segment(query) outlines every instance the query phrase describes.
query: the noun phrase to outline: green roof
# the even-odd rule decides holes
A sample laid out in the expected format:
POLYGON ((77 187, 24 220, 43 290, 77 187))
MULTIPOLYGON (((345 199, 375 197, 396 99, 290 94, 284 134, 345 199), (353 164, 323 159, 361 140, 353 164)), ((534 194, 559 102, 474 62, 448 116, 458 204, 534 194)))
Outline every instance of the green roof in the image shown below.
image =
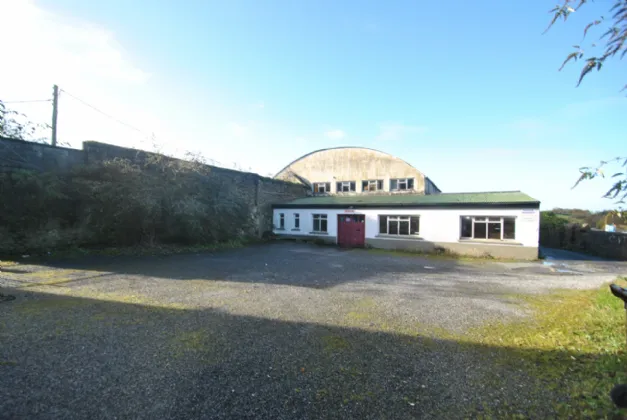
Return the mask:
POLYGON ((496 192, 452 193, 442 193, 425 195, 421 194, 405 194, 401 193, 382 195, 374 195, 365 194, 348 196, 340 195, 307 197, 294 200, 286 203, 273 205, 277 208, 318 207, 422 207, 472 206, 518 205, 527 207, 531 206, 535 207, 539 206, 539 201, 519 191, 501 191, 496 192))

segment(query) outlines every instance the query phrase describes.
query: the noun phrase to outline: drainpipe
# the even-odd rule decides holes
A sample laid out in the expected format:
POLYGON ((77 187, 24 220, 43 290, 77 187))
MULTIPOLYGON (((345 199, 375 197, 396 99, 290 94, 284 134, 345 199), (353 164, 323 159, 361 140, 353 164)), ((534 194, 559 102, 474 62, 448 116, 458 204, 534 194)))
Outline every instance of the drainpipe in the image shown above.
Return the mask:
MULTIPOLYGON (((610 396, 615 405, 619 408, 627 408, 627 384, 616 384, 610 393, 610 396)), ((620 299, 624 302, 624 306, 627 314, 627 289, 621 287, 615 284, 610 284, 610 290, 614 296, 620 299)), ((626 323, 626 338, 627 336, 627 321, 626 323)))

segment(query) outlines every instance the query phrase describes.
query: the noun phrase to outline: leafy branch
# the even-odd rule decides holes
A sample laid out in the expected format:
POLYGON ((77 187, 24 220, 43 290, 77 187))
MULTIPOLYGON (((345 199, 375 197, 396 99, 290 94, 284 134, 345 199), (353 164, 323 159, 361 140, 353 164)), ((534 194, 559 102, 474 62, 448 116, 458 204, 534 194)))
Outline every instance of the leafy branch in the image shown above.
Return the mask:
POLYGON ((600 177, 605 179, 606 175, 604 169, 609 165, 619 165, 618 172, 613 173, 610 177, 613 178, 624 178, 616 181, 608 191, 604 194, 603 198, 618 199, 617 204, 625 204, 625 200, 627 199, 627 157, 617 157, 608 161, 602 161, 596 168, 590 167, 584 167, 580 168, 580 176, 579 178, 573 187, 574 188, 581 182, 585 180, 589 180, 600 177))
POLYGON ((42 130, 48 129, 51 127, 47 124, 41 124, 30 122, 27 118, 27 116, 9 108, 0 100, 0 136, 3 137, 16 139, 33 141, 41 143, 45 143, 46 139, 36 135, 42 130))
MULTIPOLYGON (((609 19, 601 16, 585 26, 580 44, 585 41, 589 31, 595 27, 605 27, 605 31, 599 36, 598 41, 604 43, 604 49, 596 54, 589 53, 580 45, 573 45, 574 51, 567 55, 559 70, 561 71, 569 62, 581 60, 585 61, 578 79, 577 86, 581 84, 584 78, 595 69, 599 72, 607 60, 618 55, 621 60, 627 53, 627 0, 615 0, 609 11, 609 19)), ((560 20, 566 22, 571 15, 590 2, 590 0, 564 0, 562 4, 557 5, 549 12, 554 16, 543 34, 547 32, 560 20)), ((598 46, 593 42, 590 46, 592 50, 598 46)), ((627 89, 627 84, 622 89, 627 89)))

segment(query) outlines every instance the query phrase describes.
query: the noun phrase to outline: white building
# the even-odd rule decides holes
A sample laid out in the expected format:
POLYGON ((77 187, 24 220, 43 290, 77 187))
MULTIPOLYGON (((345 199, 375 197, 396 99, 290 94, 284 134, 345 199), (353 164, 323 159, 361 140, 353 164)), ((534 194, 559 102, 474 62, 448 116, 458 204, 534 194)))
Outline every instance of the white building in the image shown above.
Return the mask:
POLYGON ((318 151, 304 156, 293 162, 277 174, 276 178, 303 183, 311 187, 313 196, 273 205, 274 233, 282 238, 316 239, 346 247, 370 246, 379 248, 430 251, 442 249, 459 254, 502 258, 535 259, 538 255, 539 221, 539 202, 521 192, 441 193, 434 183, 406 162, 378 151, 358 148, 338 148, 318 151))

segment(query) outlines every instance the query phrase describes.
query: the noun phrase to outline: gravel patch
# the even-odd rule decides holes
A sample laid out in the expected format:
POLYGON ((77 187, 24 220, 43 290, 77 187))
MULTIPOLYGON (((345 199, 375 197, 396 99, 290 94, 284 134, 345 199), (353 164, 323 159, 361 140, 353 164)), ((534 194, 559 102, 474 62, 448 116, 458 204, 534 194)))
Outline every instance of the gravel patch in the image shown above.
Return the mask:
POLYGON ((493 321, 513 321, 528 314, 515 295, 549 292, 561 288, 593 288, 616 277, 625 267, 582 264, 569 266, 569 273, 558 272, 541 263, 476 263, 321 247, 292 243, 279 243, 218 253, 139 258, 117 257, 45 264, 18 264, 0 272, 0 293, 16 295, 16 300, 0 304, 0 417, 15 418, 285 418, 457 418, 489 411, 505 402, 523 415, 538 417, 552 415, 552 402, 561 398, 513 366, 496 364, 494 355, 512 351, 467 343, 461 338, 465 332, 493 321))

